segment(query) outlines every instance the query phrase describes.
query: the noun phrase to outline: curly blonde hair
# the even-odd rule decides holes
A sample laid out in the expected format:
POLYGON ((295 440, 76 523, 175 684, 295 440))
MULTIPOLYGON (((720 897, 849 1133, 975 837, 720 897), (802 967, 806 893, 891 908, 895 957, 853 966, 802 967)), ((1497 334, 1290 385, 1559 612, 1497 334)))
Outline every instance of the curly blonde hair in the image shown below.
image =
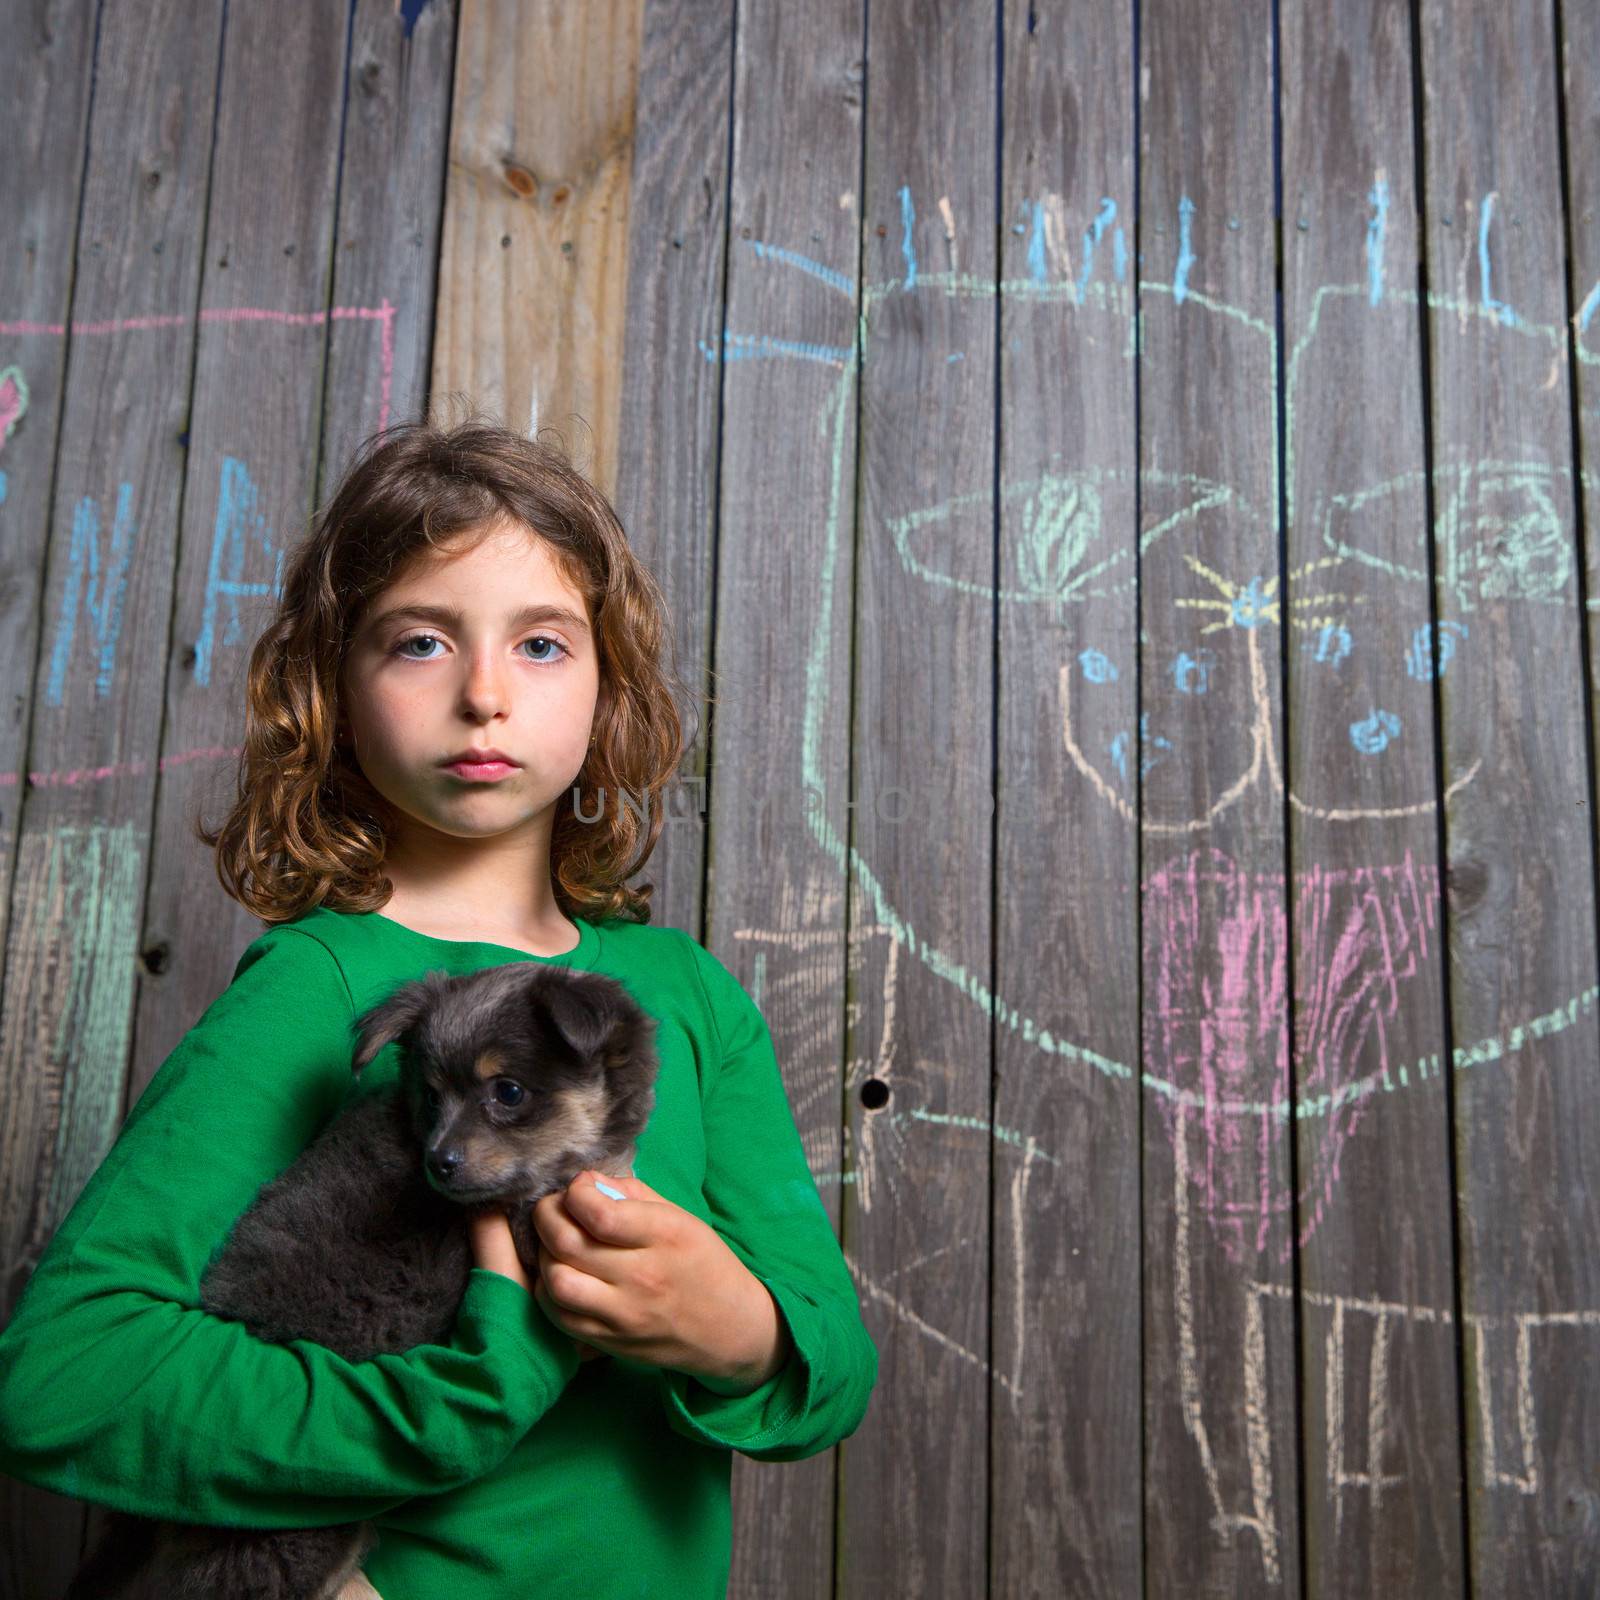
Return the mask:
POLYGON ((653 851, 665 819, 664 792, 675 777, 686 742, 674 691, 683 687, 670 663, 671 633, 662 591, 634 553, 610 500, 573 465, 564 447, 532 439, 475 414, 448 426, 424 420, 400 424, 362 441, 332 496, 288 559, 274 617, 252 648, 247 675, 246 727, 234 804, 220 827, 195 823, 227 893, 269 924, 288 920, 317 905, 359 913, 380 909, 394 889, 383 868, 395 812, 364 776, 340 736, 339 683, 346 651, 367 607, 412 557, 467 534, 469 544, 510 520, 544 541, 565 578, 585 596, 601 673, 593 744, 580 772, 572 807, 559 807, 551 838, 551 888, 564 915, 648 923, 653 885, 626 886, 653 851), (604 804, 603 797, 625 795, 635 804, 604 804))

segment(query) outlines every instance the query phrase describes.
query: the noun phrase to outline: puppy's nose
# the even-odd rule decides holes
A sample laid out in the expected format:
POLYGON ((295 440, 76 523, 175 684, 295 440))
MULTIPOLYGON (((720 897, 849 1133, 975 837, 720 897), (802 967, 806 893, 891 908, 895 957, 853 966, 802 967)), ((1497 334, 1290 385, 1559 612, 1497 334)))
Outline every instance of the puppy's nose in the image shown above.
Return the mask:
POLYGON ((441 1181, 447 1182, 453 1179, 462 1162, 462 1156, 458 1150, 450 1149, 432 1152, 427 1158, 427 1165, 433 1176, 441 1181))

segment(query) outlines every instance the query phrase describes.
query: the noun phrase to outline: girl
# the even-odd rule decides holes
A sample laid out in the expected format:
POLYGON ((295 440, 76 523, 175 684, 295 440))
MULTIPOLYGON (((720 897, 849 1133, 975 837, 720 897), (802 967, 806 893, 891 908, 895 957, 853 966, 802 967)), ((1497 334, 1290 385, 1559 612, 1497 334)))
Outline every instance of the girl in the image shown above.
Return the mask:
MULTIPOLYGON (((802 1149, 762 1014, 726 967, 682 931, 648 925, 650 887, 626 885, 654 848, 683 739, 660 655, 667 636, 661 599, 605 498, 553 447, 474 419, 449 428, 414 422, 367 440, 288 569, 275 617, 253 650, 238 800, 220 829, 201 828, 227 892, 270 925, 242 954, 230 984, 161 1066, 44 1253, 0 1342, 0 1469, 57 1491, 149 1516, 258 1529, 374 1520, 380 1540, 346 1590, 394 1600, 520 1600, 537 1595, 723 1598, 730 1567, 730 1454, 791 1461, 826 1450, 860 1425, 877 1375, 877 1353, 802 1149), (283 1170, 352 1095, 352 1020, 410 978, 532 959, 606 972, 657 1020, 657 1100, 630 1178, 602 1189, 591 1172, 537 1203, 538 1274, 523 1271, 504 1215, 472 1216, 473 1267, 450 1341, 353 1364, 311 1341, 272 1344, 200 1309, 198 1286, 209 1258, 262 1185, 283 1170)), ((393 1045, 361 1074, 361 1094, 393 1080, 393 1045)))

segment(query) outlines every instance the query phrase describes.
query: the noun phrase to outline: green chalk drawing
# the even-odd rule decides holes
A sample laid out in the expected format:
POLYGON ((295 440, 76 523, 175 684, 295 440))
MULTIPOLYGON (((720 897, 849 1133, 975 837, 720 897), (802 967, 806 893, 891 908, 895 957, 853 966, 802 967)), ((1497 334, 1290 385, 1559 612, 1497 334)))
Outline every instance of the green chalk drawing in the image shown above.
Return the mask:
POLYGON ((21 835, 15 882, 29 890, 17 905, 14 938, 18 951, 50 952, 50 960, 30 963, 37 972, 48 973, 48 989, 27 993, 29 1010, 53 1019, 53 1029, 30 1069, 58 1085, 60 1096, 47 1198, 47 1233, 63 1218, 110 1147, 123 1122, 124 1086, 132 1028, 145 870, 145 832, 138 824, 90 824, 21 835))

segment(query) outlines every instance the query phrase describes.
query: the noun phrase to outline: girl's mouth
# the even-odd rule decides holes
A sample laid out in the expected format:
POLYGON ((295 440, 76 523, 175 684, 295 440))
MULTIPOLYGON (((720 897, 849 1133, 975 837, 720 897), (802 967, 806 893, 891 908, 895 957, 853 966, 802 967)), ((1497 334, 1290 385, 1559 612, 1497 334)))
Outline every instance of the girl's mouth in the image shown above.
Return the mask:
POLYGON ((472 781, 496 781, 517 770, 512 764, 502 761, 477 762, 459 762, 448 765, 444 770, 465 780, 472 781))

